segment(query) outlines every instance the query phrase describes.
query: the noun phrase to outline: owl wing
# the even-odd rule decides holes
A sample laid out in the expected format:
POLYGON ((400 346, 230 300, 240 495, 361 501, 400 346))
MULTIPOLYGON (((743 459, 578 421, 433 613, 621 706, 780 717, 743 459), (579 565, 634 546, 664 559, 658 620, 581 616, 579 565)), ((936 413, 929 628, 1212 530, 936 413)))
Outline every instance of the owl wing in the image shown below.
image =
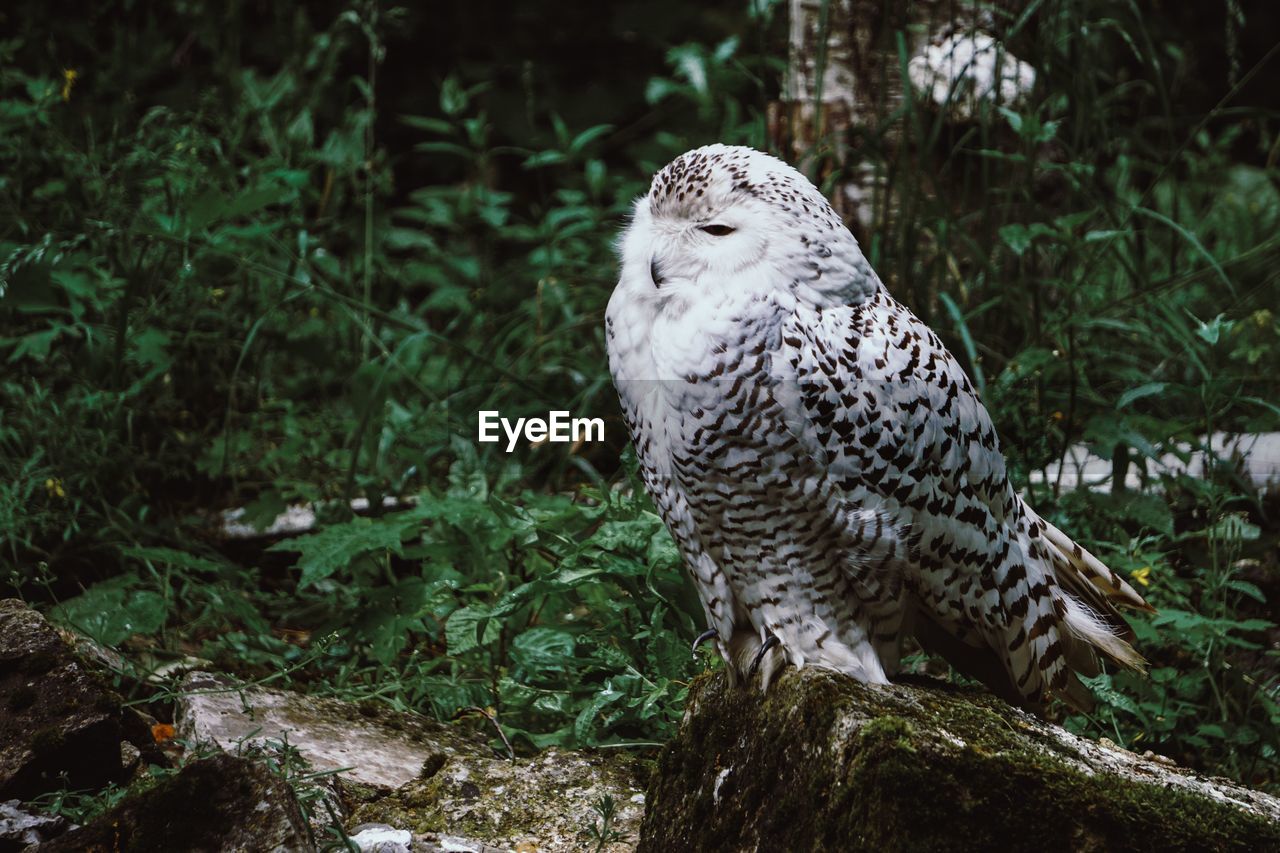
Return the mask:
MULTIPOLYGON (((785 325, 772 367, 775 391, 792 431, 824 469, 831 490, 849 505, 880 509, 899 522, 907 553, 892 565, 852 561, 850 572, 900 572, 907 599, 917 612, 916 636, 1004 696, 1034 704, 1049 690, 1079 705, 1088 705, 1088 695, 1072 672, 1096 673, 1095 648, 1129 667, 1142 662, 1126 641, 1128 629, 1112 602, 1146 608, 1145 602, 1123 580, 1024 505, 1010 485, 992 421, 964 371, 933 332, 882 289, 864 303, 816 310, 800 307, 785 325)), ((871 590, 885 587, 873 577, 855 578, 871 590)))

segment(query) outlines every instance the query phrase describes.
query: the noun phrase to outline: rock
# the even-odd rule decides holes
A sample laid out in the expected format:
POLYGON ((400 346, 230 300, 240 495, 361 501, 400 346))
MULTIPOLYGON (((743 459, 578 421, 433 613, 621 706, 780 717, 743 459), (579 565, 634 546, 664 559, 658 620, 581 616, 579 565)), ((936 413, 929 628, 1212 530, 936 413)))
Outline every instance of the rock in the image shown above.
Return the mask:
POLYGON ((249 745, 286 741, 317 771, 335 770, 345 789, 357 786, 372 791, 376 799, 356 806, 350 822, 413 832, 412 851, 511 849, 526 841, 540 851, 581 849, 600 818, 593 807, 608 795, 617 804, 611 827, 631 842, 606 845, 602 850, 630 850, 635 843, 644 800, 633 762, 626 755, 549 750, 535 757, 513 761, 497 756, 487 745, 438 722, 414 715, 284 691, 237 687, 226 680, 203 672, 187 676, 177 706, 178 736, 234 751, 249 745))
MULTIPOLYGON (((350 832, 350 838, 360 849, 360 853, 511 853, 507 848, 494 847, 483 842, 456 836, 429 833, 416 836, 406 830, 395 829, 385 824, 367 823, 354 827, 350 832)), ((532 853, 538 849, 530 845, 526 852, 518 849, 517 853, 532 853)))
POLYGON ((0 850, 20 850, 31 844, 36 844, 55 837, 68 829, 69 825, 66 819, 60 816, 33 814, 23 809, 18 799, 0 803, 0 850))
MULTIPOLYGON (((412 849, 414 853, 511 853, 508 848, 499 848, 480 842, 455 836, 436 834, 427 834, 416 838, 412 849)), ((531 844, 526 846, 516 848, 516 853, 534 853, 541 848, 531 844)))
POLYGON ((149 730, 138 715, 122 707, 124 700, 79 658, 42 615, 15 599, 0 600, 0 799, 12 797, 28 799, 59 788, 98 789, 110 782, 125 782, 139 757, 159 760, 149 730))
POLYGON ((590 830, 603 822, 595 807, 608 795, 617 808, 610 825, 617 838, 599 849, 607 851, 634 850, 645 799, 638 786, 637 767, 624 755, 552 750, 529 759, 508 760, 492 757, 458 755, 390 795, 356 808, 354 820, 377 821, 414 831, 415 849, 491 852, 490 844, 505 850, 565 851, 596 848, 590 830), (435 833, 456 833, 466 838, 453 838, 435 833), (482 840, 485 844, 476 846, 470 839, 482 840))
POLYGON ((1207 778, 1073 735, 982 692, 943 684, 866 686, 834 673, 808 668, 786 671, 765 696, 755 689, 730 689, 722 673, 695 680, 678 736, 663 750, 650 789, 638 849, 801 850, 1251 850, 1280 849, 1280 800, 1223 780, 1207 778))
POLYGON ((69 832, 39 847, 39 853, 130 851, 188 851, 192 853, 227 851, 287 853, 316 850, 290 787, 259 763, 226 754, 190 762, 178 774, 158 782, 154 787, 131 796, 84 827, 69 832))
POLYGON ((408 853, 410 846, 413 842, 412 833, 406 830, 399 830, 384 824, 363 824, 350 830, 350 839, 359 847, 360 853, 408 853))
POLYGON ((234 751, 249 745, 288 742, 317 772, 338 771, 343 779, 384 793, 416 779, 426 766, 439 766, 455 754, 485 752, 482 747, 434 720, 411 714, 399 714, 374 706, 366 707, 331 699, 307 696, 289 691, 238 687, 232 680, 202 672, 192 672, 183 680, 175 714, 177 737, 234 751))

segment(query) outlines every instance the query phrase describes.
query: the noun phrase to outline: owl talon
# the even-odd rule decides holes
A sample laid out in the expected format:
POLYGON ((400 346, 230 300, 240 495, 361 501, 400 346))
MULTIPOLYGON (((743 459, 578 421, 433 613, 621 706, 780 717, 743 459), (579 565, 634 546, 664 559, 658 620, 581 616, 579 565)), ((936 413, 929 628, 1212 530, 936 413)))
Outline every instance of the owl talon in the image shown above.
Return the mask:
POLYGON ((779 645, 780 642, 776 635, 770 633, 766 640, 762 643, 753 660, 749 669, 748 680, 755 676, 765 655, 773 648, 779 645))
POLYGON ((712 639, 718 639, 718 633, 716 629, 710 628, 705 631, 696 638, 692 643, 691 652, 696 660, 698 648, 704 643, 712 639))

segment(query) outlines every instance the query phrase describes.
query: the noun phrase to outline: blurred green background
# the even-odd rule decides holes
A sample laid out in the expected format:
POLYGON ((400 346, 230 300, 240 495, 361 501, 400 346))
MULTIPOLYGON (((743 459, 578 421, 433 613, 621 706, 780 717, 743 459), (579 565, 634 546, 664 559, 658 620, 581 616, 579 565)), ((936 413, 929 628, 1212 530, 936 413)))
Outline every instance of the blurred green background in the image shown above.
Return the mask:
MULTIPOLYGON (((491 708, 519 750, 558 744, 649 748, 671 735, 690 678, 713 661, 687 653, 702 619, 672 543, 636 482, 603 355, 602 312, 616 276, 613 241, 652 172, 684 149, 715 141, 771 147, 766 116, 787 72, 787 7, 776 2, 634 3, 123 2, 97 5, 13 0, 0 13, 0 465, 0 558, 7 589, 125 655, 119 683, 163 720, 170 696, 138 675, 190 654, 243 677, 450 718, 468 706, 491 708), (477 410, 517 417, 559 409, 608 419, 605 443, 503 449, 474 442, 477 410), (300 538, 227 541, 217 512, 237 506, 262 530, 290 504, 316 506, 320 524, 300 538), (415 501, 353 514, 351 499, 415 501)), ((1012 51, 1039 71, 1027 104, 985 106, 972 120, 952 125, 915 100, 858 132, 858 153, 886 176, 886 201, 904 215, 864 246, 892 291, 935 327, 983 388, 1019 487, 1075 441, 1108 458, 1150 458, 1210 433, 1277 430, 1280 383, 1280 69, 1277 16, 1266 4, 1065 1, 994 13, 1012 51)), ((1151 677, 1100 675, 1097 712, 1065 720, 1074 729, 1273 789, 1279 781, 1276 503, 1225 469, 1207 478, 1169 477, 1156 488, 1110 494, 1032 488, 1033 504, 1140 586, 1161 613, 1134 618, 1151 677)), ((825 138, 814 168, 828 190, 848 176, 825 138)), ((897 64, 894 15, 885 4, 882 49, 897 64)))

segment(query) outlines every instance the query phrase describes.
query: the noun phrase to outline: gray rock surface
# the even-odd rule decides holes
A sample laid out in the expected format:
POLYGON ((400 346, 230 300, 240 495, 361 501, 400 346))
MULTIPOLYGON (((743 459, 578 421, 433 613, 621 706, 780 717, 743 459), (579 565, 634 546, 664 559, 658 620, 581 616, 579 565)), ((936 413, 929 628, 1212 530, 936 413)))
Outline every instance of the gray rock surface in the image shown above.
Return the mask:
MULTIPOLYGON (((612 827, 621 839, 602 848, 608 852, 633 849, 644 803, 636 766, 626 754, 552 751, 513 761, 497 755, 488 745, 455 729, 419 716, 278 690, 235 687, 228 679, 194 672, 184 680, 176 717, 179 736, 234 752, 286 740, 317 771, 335 770, 344 790, 366 789, 373 797, 347 797, 357 801, 348 825, 371 824, 412 833, 411 851, 576 850, 590 845, 590 829, 601 821, 594 807, 608 795, 617 805, 612 827)), ((400 844, 399 837, 373 840, 368 844, 400 844)))
POLYGON ((124 782, 140 757, 157 757, 150 731, 138 715, 122 707, 122 698, 80 659, 43 616, 16 599, 0 600, 0 799, 15 797, 25 800, 59 788, 94 789, 111 782, 124 782))
POLYGON ((829 672, 808 668, 786 671, 763 697, 757 689, 730 688, 721 673, 696 679, 678 736, 664 749, 649 790, 649 806, 641 831, 640 850, 1024 850, 1033 851, 1176 850, 1280 850, 1280 800, 1221 779, 1211 779, 1107 744, 1082 739, 976 689, 962 689, 924 679, 883 687, 868 686, 829 672))
POLYGON ((280 690, 238 687, 230 678, 195 671, 184 678, 176 707, 175 718, 177 737, 231 751, 243 750, 247 747, 287 741, 317 772, 338 771, 343 780, 384 792, 399 787, 419 777, 425 765, 436 765, 459 753, 473 754, 482 748, 438 722, 418 716, 280 690))
POLYGON ((35 844, 54 838, 71 827, 65 817, 37 814, 24 809, 18 799, 0 803, 0 850, 15 848, 20 849, 28 845, 35 844))
POLYGON ((190 853, 237 851, 244 853, 290 853, 316 850, 299 809, 287 784, 253 761, 228 755, 219 755, 189 763, 181 772, 129 798, 85 826, 69 832, 39 847, 39 853, 130 851, 168 851, 190 853))
POLYGON ((472 850, 476 853, 492 853, 491 848, 522 851, 572 851, 595 848, 590 829, 602 825, 595 807, 607 795, 616 803, 616 814, 610 826, 617 838, 599 849, 614 852, 634 850, 645 803, 636 766, 624 755, 551 750, 527 759, 510 760, 458 755, 389 795, 356 808, 352 820, 378 822, 414 832, 416 850, 472 850), (485 845, 472 846, 477 839, 485 845))
POLYGON ((408 853, 413 842, 412 833, 406 830, 401 830, 382 824, 363 824, 350 829, 350 838, 359 848, 361 853, 408 853))

